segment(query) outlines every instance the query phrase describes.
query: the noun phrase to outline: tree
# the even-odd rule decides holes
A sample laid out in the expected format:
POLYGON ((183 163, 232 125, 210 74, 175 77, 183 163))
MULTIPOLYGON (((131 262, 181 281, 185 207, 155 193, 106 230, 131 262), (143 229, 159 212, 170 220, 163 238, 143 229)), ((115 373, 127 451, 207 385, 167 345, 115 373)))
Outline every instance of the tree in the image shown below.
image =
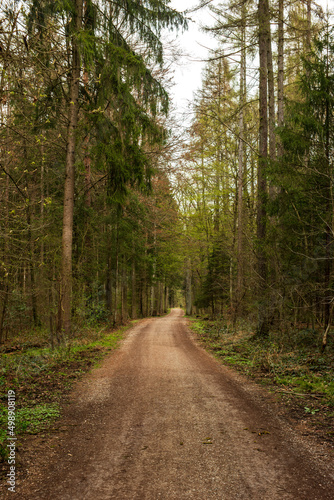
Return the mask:
MULTIPOLYGON (((0 145, 2 156, 0 190, 5 205, 0 215, 6 236, 1 250, 4 264, 1 270, 1 329, 28 328, 32 323, 47 325, 53 333, 57 316, 59 341, 70 329, 69 317, 74 315, 78 325, 82 319, 106 318, 108 314, 120 321, 119 307, 124 321, 129 314, 128 300, 131 295, 134 312, 141 293, 141 278, 150 283, 150 251, 144 244, 151 239, 151 227, 146 221, 144 234, 135 221, 135 216, 127 218, 127 201, 140 195, 148 198, 152 185, 152 175, 167 160, 168 140, 164 116, 168 108, 168 96, 164 86, 166 69, 163 65, 163 47, 160 38, 161 29, 187 25, 184 17, 161 2, 122 2, 118 4, 87 1, 57 2, 32 0, 21 6, 11 2, 1 4, 2 27, 7 28, 0 31, 1 118, 0 145), (141 250, 147 256, 142 277, 138 256, 141 250), (87 179, 87 157, 90 161, 90 173, 87 179), (63 256, 58 252, 63 238, 63 256), (109 308, 105 310, 105 293, 109 308), (128 285, 133 276, 131 291, 128 285)), ((161 311, 162 297, 162 283, 169 283, 168 272, 175 272, 168 268, 155 287, 161 311)), ((157 250, 162 235, 157 233, 157 250)))
MULTIPOLYGON (((109 178, 112 191, 124 191, 126 183, 133 180, 138 182, 149 181, 150 173, 146 156, 140 144, 144 141, 156 142, 162 139, 162 131, 153 120, 157 112, 167 110, 167 95, 163 88, 152 75, 147 64, 148 60, 162 63, 162 45, 158 35, 162 27, 176 27, 186 23, 180 14, 166 6, 163 1, 155 2, 148 0, 140 5, 133 1, 107 5, 105 10, 101 11, 97 2, 76 0, 72 3, 53 3, 34 0, 31 6, 31 19, 43 12, 43 22, 47 25, 47 19, 65 15, 67 19, 65 26, 65 43, 68 48, 69 60, 67 75, 68 92, 67 96, 68 126, 67 130, 62 243, 62 263, 60 297, 58 311, 58 331, 64 330, 67 336, 70 332, 72 284, 72 255, 75 182, 76 140, 79 118, 81 65, 84 59, 90 62, 90 70, 99 80, 96 94, 97 116, 104 121, 113 137, 113 143, 106 143, 101 137, 98 144, 98 155, 110 164, 109 178), (136 52, 134 41, 138 44, 138 38, 146 47, 146 59, 136 52), (109 116, 104 111, 111 106, 109 116)), ((101 119, 93 120, 94 126, 101 125, 101 119)))
POLYGON ((258 286, 259 314, 257 330, 258 335, 264 336, 268 334, 267 289, 267 262, 265 245, 266 237, 266 209, 267 187, 267 178, 266 169, 268 158, 268 83, 267 75, 268 71, 268 42, 270 38, 268 32, 269 20, 269 6, 267 0, 259 0, 258 9, 259 37, 259 55, 260 59, 259 78, 259 150, 258 173, 258 196, 257 219, 258 259, 258 277, 259 281, 258 286))
POLYGON ((285 279, 285 288, 289 290, 287 301, 298 302, 301 298, 309 314, 314 315, 326 330, 331 321, 331 309, 333 293, 332 288, 333 233, 332 160, 334 141, 331 109, 334 97, 334 81, 333 77, 334 61, 333 56, 334 52, 333 35, 329 30, 314 40, 313 47, 308 56, 303 58, 303 71, 297 84, 298 92, 287 104, 286 123, 281 129, 280 135, 284 149, 283 161, 270 169, 276 184, 280 186, 280 192, 275 203, 279 220, 281 262, 285 279))

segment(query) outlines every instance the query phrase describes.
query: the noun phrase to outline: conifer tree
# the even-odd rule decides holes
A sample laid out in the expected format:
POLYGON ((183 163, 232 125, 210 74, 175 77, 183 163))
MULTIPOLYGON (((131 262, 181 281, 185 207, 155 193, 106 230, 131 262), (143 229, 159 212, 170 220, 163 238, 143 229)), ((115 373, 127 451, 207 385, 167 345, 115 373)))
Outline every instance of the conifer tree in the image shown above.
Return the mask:
POLYGON ((95 88, 95 109, 88 110, 94 128, 103 132, 96 143, 96 155, 98 160, 109 164, 109 184, 111 192, 125 192, 126 184, 130 182, 137 182, 143 185, 149 181, 150 175, 149 163, 141 144, 161 141, 163 132, 154 120, 156 113, 167 110, 167 94, 160 84, 153 76, 148 66, 148 62, 162 64, 163 50, 159 35, 162 28, 171 28, 186 24, 181 15, 167 6, 164 1, 153 2, 149 0, 140 3, 133 1, 122 1, 117 4, 106 2, 105 6, 89 0, 76 0, 72 2, 45 2, 33 0, 31 4, 31 25, 39 18, 46 25, 48 19, 66 17, 64 42, 68 48, 69 62, 67 77, 68 84, 67 103, 68 116, 66 166, 64 190, 61 285, 58 312, 58 331, 64 331, 67 336, 70 332, 72 284, 72 258, 75 181, 76 175, 75 170, 80 99, 83 78, 82 67, 84 60, 97 84, 95 88), (135 50, 139 39, 146 48, 145 58, 135 50))
POLYGON ((286 124, 280 131, 280 135, 284 149, 283 161, 276 168, 270 167, 275 181, 280 187, 277 203, 280 231, 280 239, 281 259, 286 289, 289 289, 289 300, 296 304, 296 297, 303 297, 303 301, 307 306, 307 315, 315 315, 319 323, 323 323, 325 330, 331 322, 332 288, 332 254, 333 250, 332 235, 333 220, 332 185, 332 155, 334 144, 332 116, 331 110, 334 103, 333 57, 334 51, 333 34, 329 32, 323 34, 316 39, 308 56, 303 59, 303 70, 298 83, 298 92, 293 100, 287 101, 286 124))

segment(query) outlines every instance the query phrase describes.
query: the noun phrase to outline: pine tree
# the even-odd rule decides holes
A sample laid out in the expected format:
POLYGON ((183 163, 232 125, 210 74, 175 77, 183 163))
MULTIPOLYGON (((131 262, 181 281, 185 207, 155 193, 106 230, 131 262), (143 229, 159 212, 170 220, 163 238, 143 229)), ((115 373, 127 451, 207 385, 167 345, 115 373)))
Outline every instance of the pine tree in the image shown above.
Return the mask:
POLYGON ((272 175, 281 189, 276 204, 280 228, 280 248, 283 273, 286 287, 289 291, 290 300, 296 301, 294 296, 303 297, 304 304, 308 304, 308 309, 327 328, 331 321, 332 287, 332 254, 333 250, 332 235, 333 220, 332 185, 332 155, 334 143, 332 116, 331 110, 334 103, 334 81, 333 77, 334 61, 333 56, 334 52, 333 35, 329 32, 323 34, 314 41, 313 48, 307 57, 303 58, 303 70, 298 83, 298 95, 287 103, 286 125, 281 128, 280 134, 284 150, 283 160, 277 168, 272 167, 272 175))
POLYGON ((67 75, 68 89, 67 100, 68 122, 66 148, 67 146, 64 192, 61 287, 58 311, 58 332, 63 330, 67 336, 70 332, 72 284, 72 261, 74 202, 76 173, 75 168, 79 119, 79 113, 82 74, 81 68, 84 62, 97 83, 94 94, 95 100, 87 110, 93 127, 103 135, 97 136, 95 152, 98 161, 109 164, 109 186, 112 193, 125 192, 127 183, 136 182, 143 185, 149 181, 151 173, 147 157, 142 146, 143 142, 152 144, 163 139, 163 132, 154 119, 156 113, 167 110, 168 101, 166 92, 152 74, 148 66, 148 62, 163 63, 163 49, 159 36, 161 28, 166 27, 172 28, 185 24, 185 20, 180 14, 166 6, 164 1, 154 2, 148 0, 140 3, 133 1, 122 1, 117 4, 107 3, 102 12, 95 2, 79 0, 72 2, 44 2, 33 0, 31 4, 30 25, 37 27, 36 18, 46 26, 48 19, 66 17, 64 43, 68 47, 69 63, 67 75), (135 50, 139 39, 146 48, 145 58, 135 50))

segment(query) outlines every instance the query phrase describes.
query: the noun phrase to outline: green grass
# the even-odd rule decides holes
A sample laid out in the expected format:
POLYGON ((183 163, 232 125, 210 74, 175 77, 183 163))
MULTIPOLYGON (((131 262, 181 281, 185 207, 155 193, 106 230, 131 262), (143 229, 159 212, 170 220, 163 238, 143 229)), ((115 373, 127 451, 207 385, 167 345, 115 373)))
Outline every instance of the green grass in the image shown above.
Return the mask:
MULTIPOLYGON (((41 404, 31 407, 18 408, 15 412, 15 428, 14 433, 16 437, 25 433, 36 434, 48 428, 60 414, 60 408, 58 403, 53 403, 49 404, 41 404)), ((7 407, 2 404, 0 406, 0 456, 5 460, 8 456, 8 447, 6 446, 8 443, 7 439, 8 413, 7 407)))
POLYGON ((22 378, 28 377, 35 373, 39 373, 45 371, 51 366, 70 362, 79 358, 81 353, 89 352, 95 349, 96 353, 96 358, 102 357, 105 352, 110 351, 116 348, 119 342, 123 337, 124 333, 132 324, 120 328, 116 331, 106 333, 103 329, 97 332, 90 332, 88 336, 82 336, 71 341, 52 350, 48 347, 32 348, 24 348, 24 343, 21 350, 6 354, 1 354, 0 361, 0 386, 5 383, 5 376, 9 369, 11 373, 15 373, 15 378, 22 378))
POLYGON ((224 362, 265 383, 283 387, 299 394, 316 394, 329 405, 334 405, 334 340, 330 338, 327 350, 322 354, 320 342, 321 334, 315 331, 308 329, 301 330, 284 334, 280 332, 274 332, 266 339, 255 338, 250 327, 244 325, 242 330, 232 331, 228 323, 221 321, 211 321, 193 318, 190 323, 191 327, 203 343, 212 351, 215 356, 224 362))
POLYGON ((31 333, 27 343, 27 334, 20 345, 17 338, 13 341, 18 350, 0 355, 0 387, 2 398, 0 405, 0 458, 5 460, 8 455, 7 440, 7 390, 14 390, 16 395, 15 434, 20 435, 29 433, 34 434, 47 430, 61 413, 60 404, 71 388, 74 382, 84 374, 99 364, 104 357, 118 346, 126 330, 130 328, 134 322, 113 331, 106 328, 90 328, 83 331, 75 338, 63 345, 51 350, 47 345, 43 345, 43 338, 38 335, 35 339, 31 333), (40 347, 36 347, 37 343, 41 343, 40 347))

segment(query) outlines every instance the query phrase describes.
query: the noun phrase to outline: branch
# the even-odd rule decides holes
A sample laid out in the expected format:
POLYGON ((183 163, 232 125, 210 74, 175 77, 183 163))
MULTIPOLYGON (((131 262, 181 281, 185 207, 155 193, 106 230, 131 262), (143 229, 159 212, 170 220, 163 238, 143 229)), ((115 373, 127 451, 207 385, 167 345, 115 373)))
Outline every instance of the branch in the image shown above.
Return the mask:
POLYGON ((9 172, 8 173, 2 164, 1 162, 0 165, 0 166, 3 171, 11 180, 23 198, 26 200, 27 197, 20 188, 17 183, 14 179, 9 172))

